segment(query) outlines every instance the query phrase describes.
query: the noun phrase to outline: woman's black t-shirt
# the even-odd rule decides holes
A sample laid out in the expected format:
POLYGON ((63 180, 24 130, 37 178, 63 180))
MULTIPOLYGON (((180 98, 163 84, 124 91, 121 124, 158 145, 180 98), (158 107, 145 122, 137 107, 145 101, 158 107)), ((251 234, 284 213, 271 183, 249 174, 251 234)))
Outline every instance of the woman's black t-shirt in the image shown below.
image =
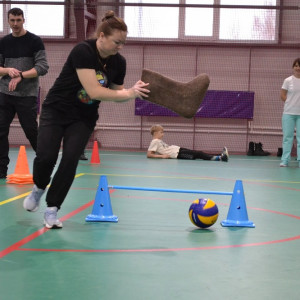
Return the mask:
POLYGON ((105 62, 105 70, 98 56, 98 51, 96 47, 96 39, 91 39, 77 44, 71 51, 65 63, 59 76, 52 87, 49 91, 43 104, 43 107, 51 107, 66 114, 75 118, 80 117, 96 119, 98 118, 98 109, 100 101, 91 100, 83 88, 78 78, 76 69, 94 69, 99 83, 104 87, 110 88, 110 84, 123 85, 126 72, 126 59, 118 53, 115 55, 109 57, 105 62))

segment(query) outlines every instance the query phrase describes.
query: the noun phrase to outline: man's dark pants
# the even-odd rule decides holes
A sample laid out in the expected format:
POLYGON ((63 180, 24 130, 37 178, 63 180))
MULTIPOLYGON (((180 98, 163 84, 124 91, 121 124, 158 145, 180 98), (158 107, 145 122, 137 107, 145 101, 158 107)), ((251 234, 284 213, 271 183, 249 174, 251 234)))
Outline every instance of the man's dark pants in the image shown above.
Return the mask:
POLYGON ((37 134, 38 130, 37 117, 37 97, 19 97, 0 93, 0 174, 4 175, 7 174, 8 165, 10 161, 9 156, 9 132, 10 126, 16 114, 17 114, 20 123, 22 128, 34 151, 36 151, 37 143, 37 134))

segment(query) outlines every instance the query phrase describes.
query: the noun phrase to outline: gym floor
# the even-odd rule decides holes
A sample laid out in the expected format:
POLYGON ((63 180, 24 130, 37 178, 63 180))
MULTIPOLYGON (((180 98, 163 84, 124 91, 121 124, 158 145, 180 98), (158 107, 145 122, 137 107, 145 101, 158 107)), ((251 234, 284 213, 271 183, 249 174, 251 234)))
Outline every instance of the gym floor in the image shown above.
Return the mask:
MULTIPOLYGON (((171 299, 286 299, 293 300, 299 299, 300 261, 299 257, 300 241, 300 169, 294 159, 289 168, 279 168, 279 157, 254 157, 231 155, 228 163, 221 162, 147 159, 145 153, 139 152, 106 151, 99 149, 101 164, 92 164, 88 161, 80 161, 76 177, 59 214, 64 225, 63 229, 51 230, 43 228, 44 195, 40 209, 37 213, 25 212, 22 206, 23 198, 31 192, 32 185, 7 184, 4 180, 0 180, 0 300, 82 299, 166 300, 171 299), (98 190, 101 175, 106 176, 109 185, 209 191, 233 192, 236 181, 241 180, 244 191, 245 211, 250 221, 255 224, 255 228, 241 227, 222 227, 220 222, 228 218, 231 195, 177 193, 165 192, 111 189, 109 199, 114 214, 119 218, 119 222, 86 222, 84 218, 91 214, 98 190), (198 198, 210 198, 215 201, 219 209, 219 218, 214 225, 206 229, 197 228, 191 222, 188 216, 189 205, 198 198)), ((19 150, 13 147, 10 152, 11 160, 9 174, 13 173, 19 150)), ((26 149, 29 166, 32 171, 33 151, 26 149)), ((91 158, 91 150, 86 154, 91 158)))

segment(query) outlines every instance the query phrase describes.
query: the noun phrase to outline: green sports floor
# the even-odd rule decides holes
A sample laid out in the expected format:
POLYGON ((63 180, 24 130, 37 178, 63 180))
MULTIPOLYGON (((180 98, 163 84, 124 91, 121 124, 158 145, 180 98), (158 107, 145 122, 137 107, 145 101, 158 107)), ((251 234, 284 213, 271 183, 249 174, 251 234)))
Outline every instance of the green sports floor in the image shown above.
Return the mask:
MULTIPOLYGON (((44 195, 40 209, 37 213, 25 212, 21 204, 32 188, 31 184, 23 185, 9 184, 0 179, 0 300, 88 299, 157 300, 182 299, 256 299, 295 300, 300 298, 300 169, 294 159, 289 168, 279 168, 279 157, 252 157, 231 155, 228 163, 221 162, 147 159, 145 153, 139 152, 106 151, 99 149, 101 164, 93 164, 89 161, 80 161, 75 180, 59 214, 65 228, 57 230, 48 230, 43 227, 44 195), (236 181, 241 179, 244 193, 245 212, 249 221, 255 223, 255 228, 243 227, 222 227, 220 223, 228 218, 231 199, 231 195, 180 193, 155 191, 110 189, 109 201, 114 215, 119 218, 119 222, 86 222, 85 218, 89 215, 98 199, 100 175, 106 177, 109 185, 142 187, 146 188, 233 192, 236 181), (219 218, 214 225, 206 229, 197 228, 191 222, 188 216, 189 205, 198 198, 212 198, 219 208, 219 218)), ((13 173, 19 150, 13 147, 10 152, 11 160, 9 174, 13 173)), ((26 149, 30 171, 34 155, 30 149, 26 149)))

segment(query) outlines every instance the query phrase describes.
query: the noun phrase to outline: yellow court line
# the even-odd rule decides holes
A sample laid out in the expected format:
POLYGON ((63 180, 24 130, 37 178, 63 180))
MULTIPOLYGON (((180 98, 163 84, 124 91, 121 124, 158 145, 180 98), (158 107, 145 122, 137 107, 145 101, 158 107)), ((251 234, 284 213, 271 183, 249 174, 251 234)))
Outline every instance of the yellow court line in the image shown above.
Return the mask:
POLYGON ((135 177, 152 178, 166 178, 183 179, 200 179, 215 180, 219 180, 219 178, 207 177, 184 177, 170 176, 166 176, 148 175, 143 175, 137 174, 139 175, 123 174, 108 174, 100 173, 102 174, 94 173, 83 173, 86 175, 99 176, 103 175, 104 176, 109 176, 126 177, 135 177))
MULTIPOLYGON (((28 192, 15 197, 7 199, 8 200, 4 200, 0 202, 0 206, 13 201, 23 198, 28 195, 29 195, 29 194, 31 191, 28 192)), ((79 173, 81 174, 77 174, 75 177, 75 178, 85 175, 84 173, 79 173)), ((48 187, 51 185, 46 186, 48 187)))
POLYGON ((76 175, 75 174, 75 178, 82 176, 83 176, 87 173, 80 173, 76 175))
MULTIPOLYGON (((180 179, 185 179, 200 180, 220 180, 220 178, 216 178, 198 177, 187 177, 167 176, 147 175, 140 175, 120 174, 113 174, 85 173, 80 173, 75 176, 75 178, 77 178, 86 175, 99 176, 103 175, 107 176, 126 177, 155 178, 159 178, 180 179)), ((250 182, 271 183, 285 183, 296 184, 300 184, 299 180, 294 182, 292 181, 287 181, 257 180, 243 180, 246 182, 250 182)), ((20 195, 0 202, 0 206, 5 204, 22 198, 28 195, 31 191, 28 192, 20 195)))
POLYGON ((22 194, 18 196, 5 200, 0 202, 0 205, 3 205, 10 202, 17 200, 26 196, 31 192, 27 192, 27 193, 22 194))
POLYGON ((211 178, 205 177, 186 177, 170 176, 166 176, 148 175, 140 175, 120 174, 103 174, 89 173, 85 173, 85 175, 99 176, 103 175, 104 176, 128 177, 132 177, 147 178, 153 178, 172 179, 185 179, 183 180, 190 179, 197 180, 201 179, 202 180, 220 180, 219 178, 215 178, 209 177, 211 178))
MULTIPOLYGON (((134 177, 153 178, 161 178, 180 179, 184 179, 203 180, 220 180, 223 178, 205 177, 187 177, 167 176, 147 175, 143 175, 119 174, 108 174, 88 173, 84 173, 84 175, 101 176, 101 175, 110 176, 129 177, 134 177)), ((300 181, 286 181, 266 180, 260 180, 250 179, 246 179, 242 181, 248 182, 252 182, 269 183, 285 183, 300 184, 300 181)))

